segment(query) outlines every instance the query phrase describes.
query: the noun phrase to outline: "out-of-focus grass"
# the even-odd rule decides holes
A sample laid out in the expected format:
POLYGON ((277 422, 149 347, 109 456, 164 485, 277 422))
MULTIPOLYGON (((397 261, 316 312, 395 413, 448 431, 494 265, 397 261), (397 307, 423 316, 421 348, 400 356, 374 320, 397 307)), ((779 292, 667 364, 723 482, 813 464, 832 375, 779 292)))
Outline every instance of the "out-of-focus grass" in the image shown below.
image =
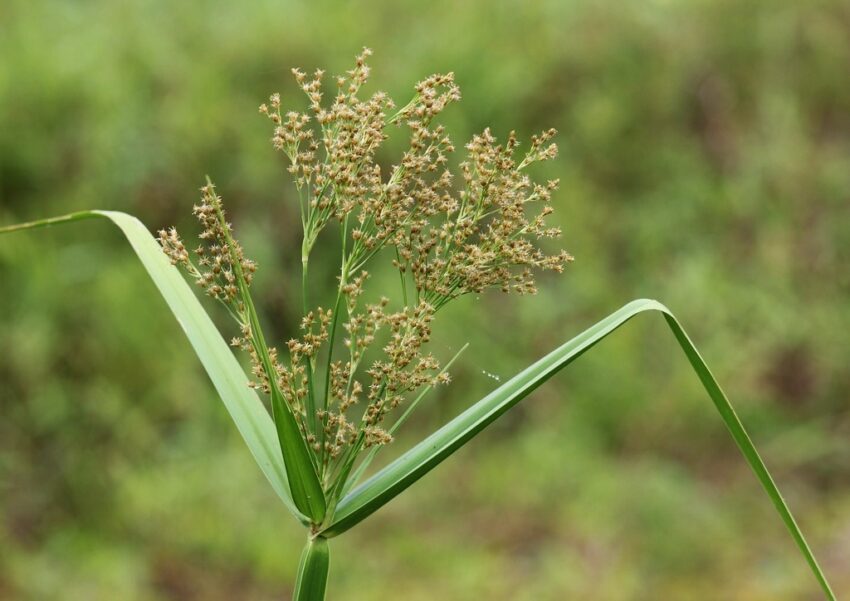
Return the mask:
MULTIPOLYGON (((153 227, 182 221, 207 172, 217 180, 247 247, 262 262, 257 288, 278 338, 287 339, 296 316, 297 208, 257 105, 273 90, 299 103, 289 67, 345 69, 362 44, 373 47, 375 80, 402 103, 415 80, 437 70, 454 70, 466 98, 447 113, 456 143, 485 126, 519 126, 522 138, 545 126, 557 126, 562 154, 545 175, 562 178, 558 210, 567 248, 578 258, 568 275, 526 303, 496 296, 452 308, 434 337, 445 360, 469 337, 472 344, 454 370, 454 384, 419 411, 410 429, 431 429, 494 386, 490 374, 507 377, 572 334, 551 324, 572 323, 576 332, 632 297, 655 296, 674 309, 693 334, 763 450, 840 594, 850 586, 845 567, 850 559, 850 341, 850 80, 850 10, 839 1, 471 2, 252 3, 40 2, 9 0, 0 9, 0 222, 9 223, 91 207, 127 210, 153 227)), ((277 599, 290 588, 302 538, 260 475, 171 318, 118 235, 93 222, 68 230, 0 240, 0 599, 277 599)), ((407 598, 796 599, 818 595, 779 520, 765 509, 763 497, 660 323, 635 323, 579 361, 465 450, 347 536, 336 540, 329 595, 353 599, 384 599, 403 589, 407 598)), ((395 453, 414 439, 401 435, 395 453)))

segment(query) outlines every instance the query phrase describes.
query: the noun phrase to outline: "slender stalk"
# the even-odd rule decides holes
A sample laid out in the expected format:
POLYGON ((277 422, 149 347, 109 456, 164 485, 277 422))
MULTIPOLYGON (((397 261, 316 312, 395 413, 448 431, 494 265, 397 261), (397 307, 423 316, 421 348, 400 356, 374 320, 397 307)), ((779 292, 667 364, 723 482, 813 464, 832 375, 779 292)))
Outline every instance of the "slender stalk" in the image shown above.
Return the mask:
MULTIPOLYGON (((333 359, 334 345, 336 333, 343 296, 343 288, 347 285, 348 271, 348 264, 346 255, 348 226, 348 215, 345 215, 340 232, 341 240, 341 257, 340 274, 336 297, 332 311, 331 324, 328 341, 328 347, 325 368, 325 378, 323 395, 321 397, 321 407, 323 411, 328 411, 331 403, 330 385, 331 367, 333 359)), ((325 436, 324 428, 327 420, 327 414, 325 414, 319 425, 319 431, 317 435, 320 445, 319 458, 323 477, 327 459, 324 448, 325 436)))
POLYGON ((327 580, 330 563, 330 553, 327 539, 321 536, 309 539, 302 553, 298 569, 292 601, 321 601, 325 600, 327 580))
POLYGON ((325 387, 323 399, 324 408, 327 408, 330 402, 330 371, 333 355, 333 349, 342 299, 342 292, 344 287, 347 283, 348 273, 348 263, 346 255, 348 220, 348 215, 345 216, 341 229, 341 256, 340 275, 336 298, 334 304, 328 347, 325 374, 325 387))
POLYGON ((317 434, 320 445, 319 455, 321 467, 321 474, 324 478, 324 471, 327 465, 327 458, 324 447, 325 439, 325 425, 327 422, 327 413, 331 403, 330 383, 331 369, 333 357, 334 344, 342 299, 342 292, 341 288, 344 284, 344 277, 342 277, 340 285, 334 305, 330 331, 325 370, 325 374, 324 391, 321 397, 323 414, 323 418, 319 424, 319 430, 317 434))
POLYGON ((404 267, 401 262, 401 257, 397 246, 395 248, 396 260, 399 266, 398 268, 404 306, 407 307, 408 303, 407 287, 406 282, 404 267))
MULTIPOLYGON (((304 401, 305 417, 305 425, 308 432, 318 435, 318 431, 316 409, 314 378, 315 360, 311 357, 307 359, 307 367, 306 372, 308 389, 306 397, 304 401)), ((302 307, 303 315, 307 315, 308 311, 308 280, 309 248, 304 255, 302 251, 302 307)), ((320 472, 321 461, 317 456, 316 467, 320 472)), ((312 448, 310 448, 311 455, 317 455, 312 448)))

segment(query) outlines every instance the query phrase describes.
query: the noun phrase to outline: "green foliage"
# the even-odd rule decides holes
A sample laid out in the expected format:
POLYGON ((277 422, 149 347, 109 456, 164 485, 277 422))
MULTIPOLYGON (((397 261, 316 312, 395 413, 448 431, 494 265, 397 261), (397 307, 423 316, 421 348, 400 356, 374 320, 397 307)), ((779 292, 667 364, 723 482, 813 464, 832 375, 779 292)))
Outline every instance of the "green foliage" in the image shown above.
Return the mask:
MULTIPOLYGON (((310 517, 311 536, 303 552, 295 585, 294 600, 322 601, 325 597, 329 563, 327 537, 341 534, 387 503, 482 431, 488 425, 560 370, 634 316, 645 311, 658 311, 663 315, 738 446, 771 499, 828 599, 836 599, 831 588, 772 478, 731 405, 688 336, 667 308, 653 300, 635 300, 583 332, 523 371, 406 453, 342 499, 329 525, 324 528, 325 500, 300 430, 275 384, 271 385, 272 409, 282 456, 270 453, 269 427, 261 428, 268 421, 254 396, 234 391, 233 384, 239 381, 241 370, 235 361, 225 359, 228 349, 203 309, 138 220, 123 213, 92 211, 0 228, 0 234, 60 224, 98 216, 107 217, 120 227, 187 335, 225 402, 255 458, 286 505, 300 520, 305 521, 299 510, 310 517), (287 478, 284 465, 296 468, 290 471, 288 488, 281 488, 287 478)), ((245 279, 240 270, 237 275, 246 312, 253 332, 261 332, 245 279)), ((258 353, 268 374, 273 369, 268 350, 259 333, 258 353)), ((232 253, 234 243, 225 232, 232 253)))
MULTIPOLYGON (((558 210, 575 265, 567 282, 544 282, 532 306, 495 299, 454 307, 433 341, 450 358, 467 338, 471 346, 454 368, 451 395, 437 394, 420 407, 378 467, 481 397, 502 380, 626 298, 657 296, 676 308, 741 411, 840 592, 850 586, 844 565, 850 509, 847 431, 850 227, 850 90, 845 75, 850 53, 846 8, 839 1, 522 2, 340 3, 157 4, 10 0, 0 8, 0 224, 99 206, 131 212, 148 224, 182 225, 202 174, 218 173, 243 241, 266 272, 280 274, 254 290, 259 313, 278 339, 288 339, 298 315, 298 218, 282 167, 268 150, 266 122, 251 114, 272 89, 284 88, 293 63, 340 73, 363 44, 371 44, 388 93, 403 98, 412 74, 453 69, 466 97, 449 116, 458 140, 492 123, 497 134, 556 126, 562 155, 545 175, 562 179, 558 210)), ((292 582, 303 533, 285 519, 194 357, 120 237, 101 238, 101 225, 85 223, 35 236, 0 237, 0 313, 0 380, 0 596, 23 600, 65 598, 179 599, 276 599, 292 582)), ((383 599, 403 590, 409 601, 442 598, 542 599, 589 598, 799 599, 811 591, 811 579, 703 401, 704 393, 655 320, 635 322, 579 361, 374 517, 337 540, 330 590, 353 590, 350 599, 383 599)), ((311 270, 331 288, 337 267, 319 241, 311 270)))

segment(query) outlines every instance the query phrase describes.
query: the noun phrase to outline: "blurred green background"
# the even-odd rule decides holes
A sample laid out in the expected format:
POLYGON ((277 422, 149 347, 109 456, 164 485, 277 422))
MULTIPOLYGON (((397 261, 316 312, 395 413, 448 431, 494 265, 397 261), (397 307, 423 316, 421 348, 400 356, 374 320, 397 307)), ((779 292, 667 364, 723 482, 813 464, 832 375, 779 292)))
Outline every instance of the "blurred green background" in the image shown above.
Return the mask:
MULTIPOLYGON (((257 289, 268 326, 283 341, 297 321, 298 218, 291 186, 257 106, 273 91, 302 107, 289 67, 343 71, 364 44, 374 48, 372 84, 404 103, 415 81, 435 71, 454 71, 465 97, 445 119, 457 144, 490 124, 501 137, 514 127, 524 140, 543 127, 556 126, 562 155, 537 175, 562 178, 555 218, 576 261, 562 278, 544 278, 539 296, 521 299, 494 294, 461 303, 437 322, 433 350, 445 360, 467 339, 472 345, 453 371, 455 383, 431 399, 386 456, 395 455, 496 385, 489 373, 503 379, 634 297, 656 297, 676 311, 733 400, 839 593, 850 591, 850 9, 844 0, 571 0, 390 2, 204 2, 4 0, 0 5, 0 225, 93 207, 134 212, 153 229, 174 223, 191 233, 190 208, 207 172, 218 183, 245 247, 261 264, 257 289)), ((0 600, 273 600, 288 596, 304 536, 267 486, 172 317, 121 237, 105 223, 90 222, 0 239, 0 600)), ((333 541, 330 599, 603 599, 819 599, 815 582, 659 317, 637 319, 575 363, 426 478, 349 534, 333 541)), ((327 293, 333 284, 331 249, 319 252, 327 293)))

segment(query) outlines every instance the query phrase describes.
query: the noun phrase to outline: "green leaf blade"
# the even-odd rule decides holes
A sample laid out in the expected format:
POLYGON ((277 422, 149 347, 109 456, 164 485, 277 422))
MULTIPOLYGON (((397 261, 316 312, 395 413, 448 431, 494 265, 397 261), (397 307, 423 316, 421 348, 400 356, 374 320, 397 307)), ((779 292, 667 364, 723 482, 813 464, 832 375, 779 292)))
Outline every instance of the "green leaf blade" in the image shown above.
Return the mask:
POLYGON ((312 523, 319 524, 324 520, 326 509, 325 497, 320 482, 312 464, 307 447, 296 419, 281 397, 280 392, 273 388, 272 393, 272 402, 274 421, 284 459, 290 478, 291 491, 294 502, 301 512, 309 516, 312 523))
POLYGON ((335 536, 350 528, 386 503, 449 456, 505 412, 562 368, 631 317, 645 309, 637 301, 630 304, 598 323, 530 366, 482 399, 424 440, 398 458, 343 498, 337 508, 334 522, 322 532, 327 536, 335 536))
POLYGON ((525 369, 398 458, 343 498, 337 508, 334 521, 322 531, 323 536, 331 537, 339 535, 363 520, 419 479, 465 444, 501 415, 562 369, 632 318, 643 312, 656 311, 662 314, 743 455, 771 500, 828 599, 836 599, 829 584, 794 518, 734 409, 692 342, 673 315, 664 305, 653 300, 641 299, 629 303, 525 369))
MULTIPOLYGON (((291 496, 295 505, 300 512, 309 517, 312 523, 319 524, 324 520, 326 509, 324 494, 318 475, 312 463, 311 454, 292 410, 283 397, 274 378, 269 378, 270 393, 273 418, 282 455, 289 479, 291 496)), ((264 339, 258 316, 243 276, 240 271, 238 275, 240 287, 250 321, 250 327, 256 339, 256 348, 266 374, 275 373, 267 344, 264 339)))
POLYGON ((247 376, 191 288, 177 269, 171 264, 147 228, 137 218, 124 213, 108 211, 84 211, 69 215, 1 228, 0 234, 55 225, 93 218, 106 218, 121 230, 183 330, 258 465, 285 506, 305 525, 310 521, 295 506, 290 491, 290 486, 274 423, 256 393, 247 386, 247 376))

